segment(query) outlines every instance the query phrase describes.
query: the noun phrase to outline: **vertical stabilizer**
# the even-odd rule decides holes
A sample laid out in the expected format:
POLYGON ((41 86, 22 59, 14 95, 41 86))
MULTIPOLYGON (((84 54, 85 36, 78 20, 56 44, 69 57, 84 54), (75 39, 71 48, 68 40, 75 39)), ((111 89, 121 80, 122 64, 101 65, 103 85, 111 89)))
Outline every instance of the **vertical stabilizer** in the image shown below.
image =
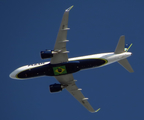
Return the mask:
POLYGON ((123 34, 119 39, 119 41, 116 48, 114 53, 116 54, 123 53, 124 52, 125 42, 125 36, 123 34))

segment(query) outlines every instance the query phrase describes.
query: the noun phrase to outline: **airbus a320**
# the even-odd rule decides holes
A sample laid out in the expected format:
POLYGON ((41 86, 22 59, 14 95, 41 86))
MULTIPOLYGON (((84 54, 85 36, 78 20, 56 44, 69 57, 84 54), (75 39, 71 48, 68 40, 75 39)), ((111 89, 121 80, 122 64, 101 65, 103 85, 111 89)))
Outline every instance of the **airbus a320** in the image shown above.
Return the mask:
POLYGON ((75 78, 74 80, 73 73, 83 70, 91 68, 96 68, 100 67, 105 66, 112 63, 117 62, 123 66, 124 68, 130 72, 134 72, 127 59, 125 59, 133 54, 127 50, 130 48, 126 49, 125 48, 125 36, 121 36, 114 52, 95 54, 71 58, 68 58, 67 52, 68 54, 69 52, 66 48, 66 43, 70 40, 67 40, 67 31, 71 28, 68 28, 68 20, 69 12, 73 6, 72 6, 65 10, 59 30, 55 44, 54 49, 52 50, 48 50, 42 51, 40 52, 42 60, 43 59, 50 58, 52 59, 48 62, 40 63, 39 64, 27 65, 20 67, 15 70, 10 74, 10 78, 21 80, 23 80, 36 77, 45 76, 53 76, 58 80, 59 84, 53 84, 49 86, 50 90, 50 92, 57 92, 61 91, 65 88, 72 95, 89 111, 93 113, 98 111, 100 108, 96 110, 95 111, 88 101, 88 98, 84 97, 84 96, 81 91, 82 89, 77 87, 75 83, 75 78))

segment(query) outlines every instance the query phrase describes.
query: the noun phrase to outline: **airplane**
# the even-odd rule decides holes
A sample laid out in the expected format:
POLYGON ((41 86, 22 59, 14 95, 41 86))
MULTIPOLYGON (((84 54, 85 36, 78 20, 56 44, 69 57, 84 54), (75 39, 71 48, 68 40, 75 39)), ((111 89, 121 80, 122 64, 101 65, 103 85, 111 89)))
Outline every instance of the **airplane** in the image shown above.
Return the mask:
POLYGON ((128 71, 131 73, 134 72, 131 66, 126 58, 131 56, 133 54, 127 50, 131 47, 132 43, 126 50, 125 47, 125 37, 124 35, 120 37, 119 41, 116 48, 114 52, 95 54, 71 58, 68 58, 68 54, 69 52, 66 48, 66 43, 70 40, 67 40, 67 31, 71 28, 68 28, 68 20, 69 12, 73 6, 72 6, 65 10, 65 11, 63 15, 62 21, 60 25, 59 31, 57 37, 54 48, 54 50, 49 50, 41 51, 40 54, 42 59, 52 58, 49 62, 39 63, 30 65, 26 65, 18 68, 12 72, 9 76, 13 79, 23 80, 36 77, 45 76, 53 76, 57 79, 60 84, 55 83, 49 86, 50 92, 53 93, 62 91, 64 88, 73 96, 89 111, 93 113, 97 112, 101 109, 94 110, 93 108, 88 101, 88 98, 84 97, 84 96, 81 91, 82 89, 77 87, 75 83, 76 81, 73 76, 73 73, 83 70, 91 68, 96 68, 105 66, 112 63, 117 62, 121 65, 128 71))

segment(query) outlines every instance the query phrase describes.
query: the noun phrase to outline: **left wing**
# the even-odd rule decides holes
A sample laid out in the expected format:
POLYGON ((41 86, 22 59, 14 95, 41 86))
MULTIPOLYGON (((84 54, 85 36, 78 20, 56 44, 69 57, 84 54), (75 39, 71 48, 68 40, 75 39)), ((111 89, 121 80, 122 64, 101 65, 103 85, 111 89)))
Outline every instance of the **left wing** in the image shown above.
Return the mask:
POLYGON ((96 112, 92 107, 87 100, 89 98, 85 98, 81 91, 80 92, 81 89, 76 86, 75 81, 72 74, 66 74, 68 75, 55 76, 55 78, 63 85, 67 87, 64 87, 68 90, 67 91, 71 93, 71 96, 72 94, 74 98, 75 97, 85 108, 91 112, 96 112))
POLYGON ((66 42, 68 42, 67 37, 67 30, 71 29, 69 28, 68 27, 68 20, 69 12, 73 6, 69 7, 69 8, 65 10, 62 20, 59 30, 55 44, 54 49, 54 51, 56 54, 55 53, 51 59, 51 64, 61 63, 63 62, 67 62, 68 60, 68 54, 67 56, 68 51, 66 49, 66 42))

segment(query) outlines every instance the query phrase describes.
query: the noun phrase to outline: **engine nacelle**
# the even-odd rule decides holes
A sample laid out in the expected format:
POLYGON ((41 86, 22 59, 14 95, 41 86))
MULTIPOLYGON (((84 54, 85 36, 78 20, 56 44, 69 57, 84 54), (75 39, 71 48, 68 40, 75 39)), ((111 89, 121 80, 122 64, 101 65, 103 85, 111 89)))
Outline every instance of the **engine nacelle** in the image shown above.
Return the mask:
POLYGON ((49 86, 50 92, 57 92, 62 91, 62 85, 60 84, 55 84, 57 83, 53 84, 49 86))
POLYGON ((41 52, 40 55, 41 53, 41 58, 44 59, 53 57, 53 55, 52 50, 44 50, 46 51, 41 51, 41 52))

